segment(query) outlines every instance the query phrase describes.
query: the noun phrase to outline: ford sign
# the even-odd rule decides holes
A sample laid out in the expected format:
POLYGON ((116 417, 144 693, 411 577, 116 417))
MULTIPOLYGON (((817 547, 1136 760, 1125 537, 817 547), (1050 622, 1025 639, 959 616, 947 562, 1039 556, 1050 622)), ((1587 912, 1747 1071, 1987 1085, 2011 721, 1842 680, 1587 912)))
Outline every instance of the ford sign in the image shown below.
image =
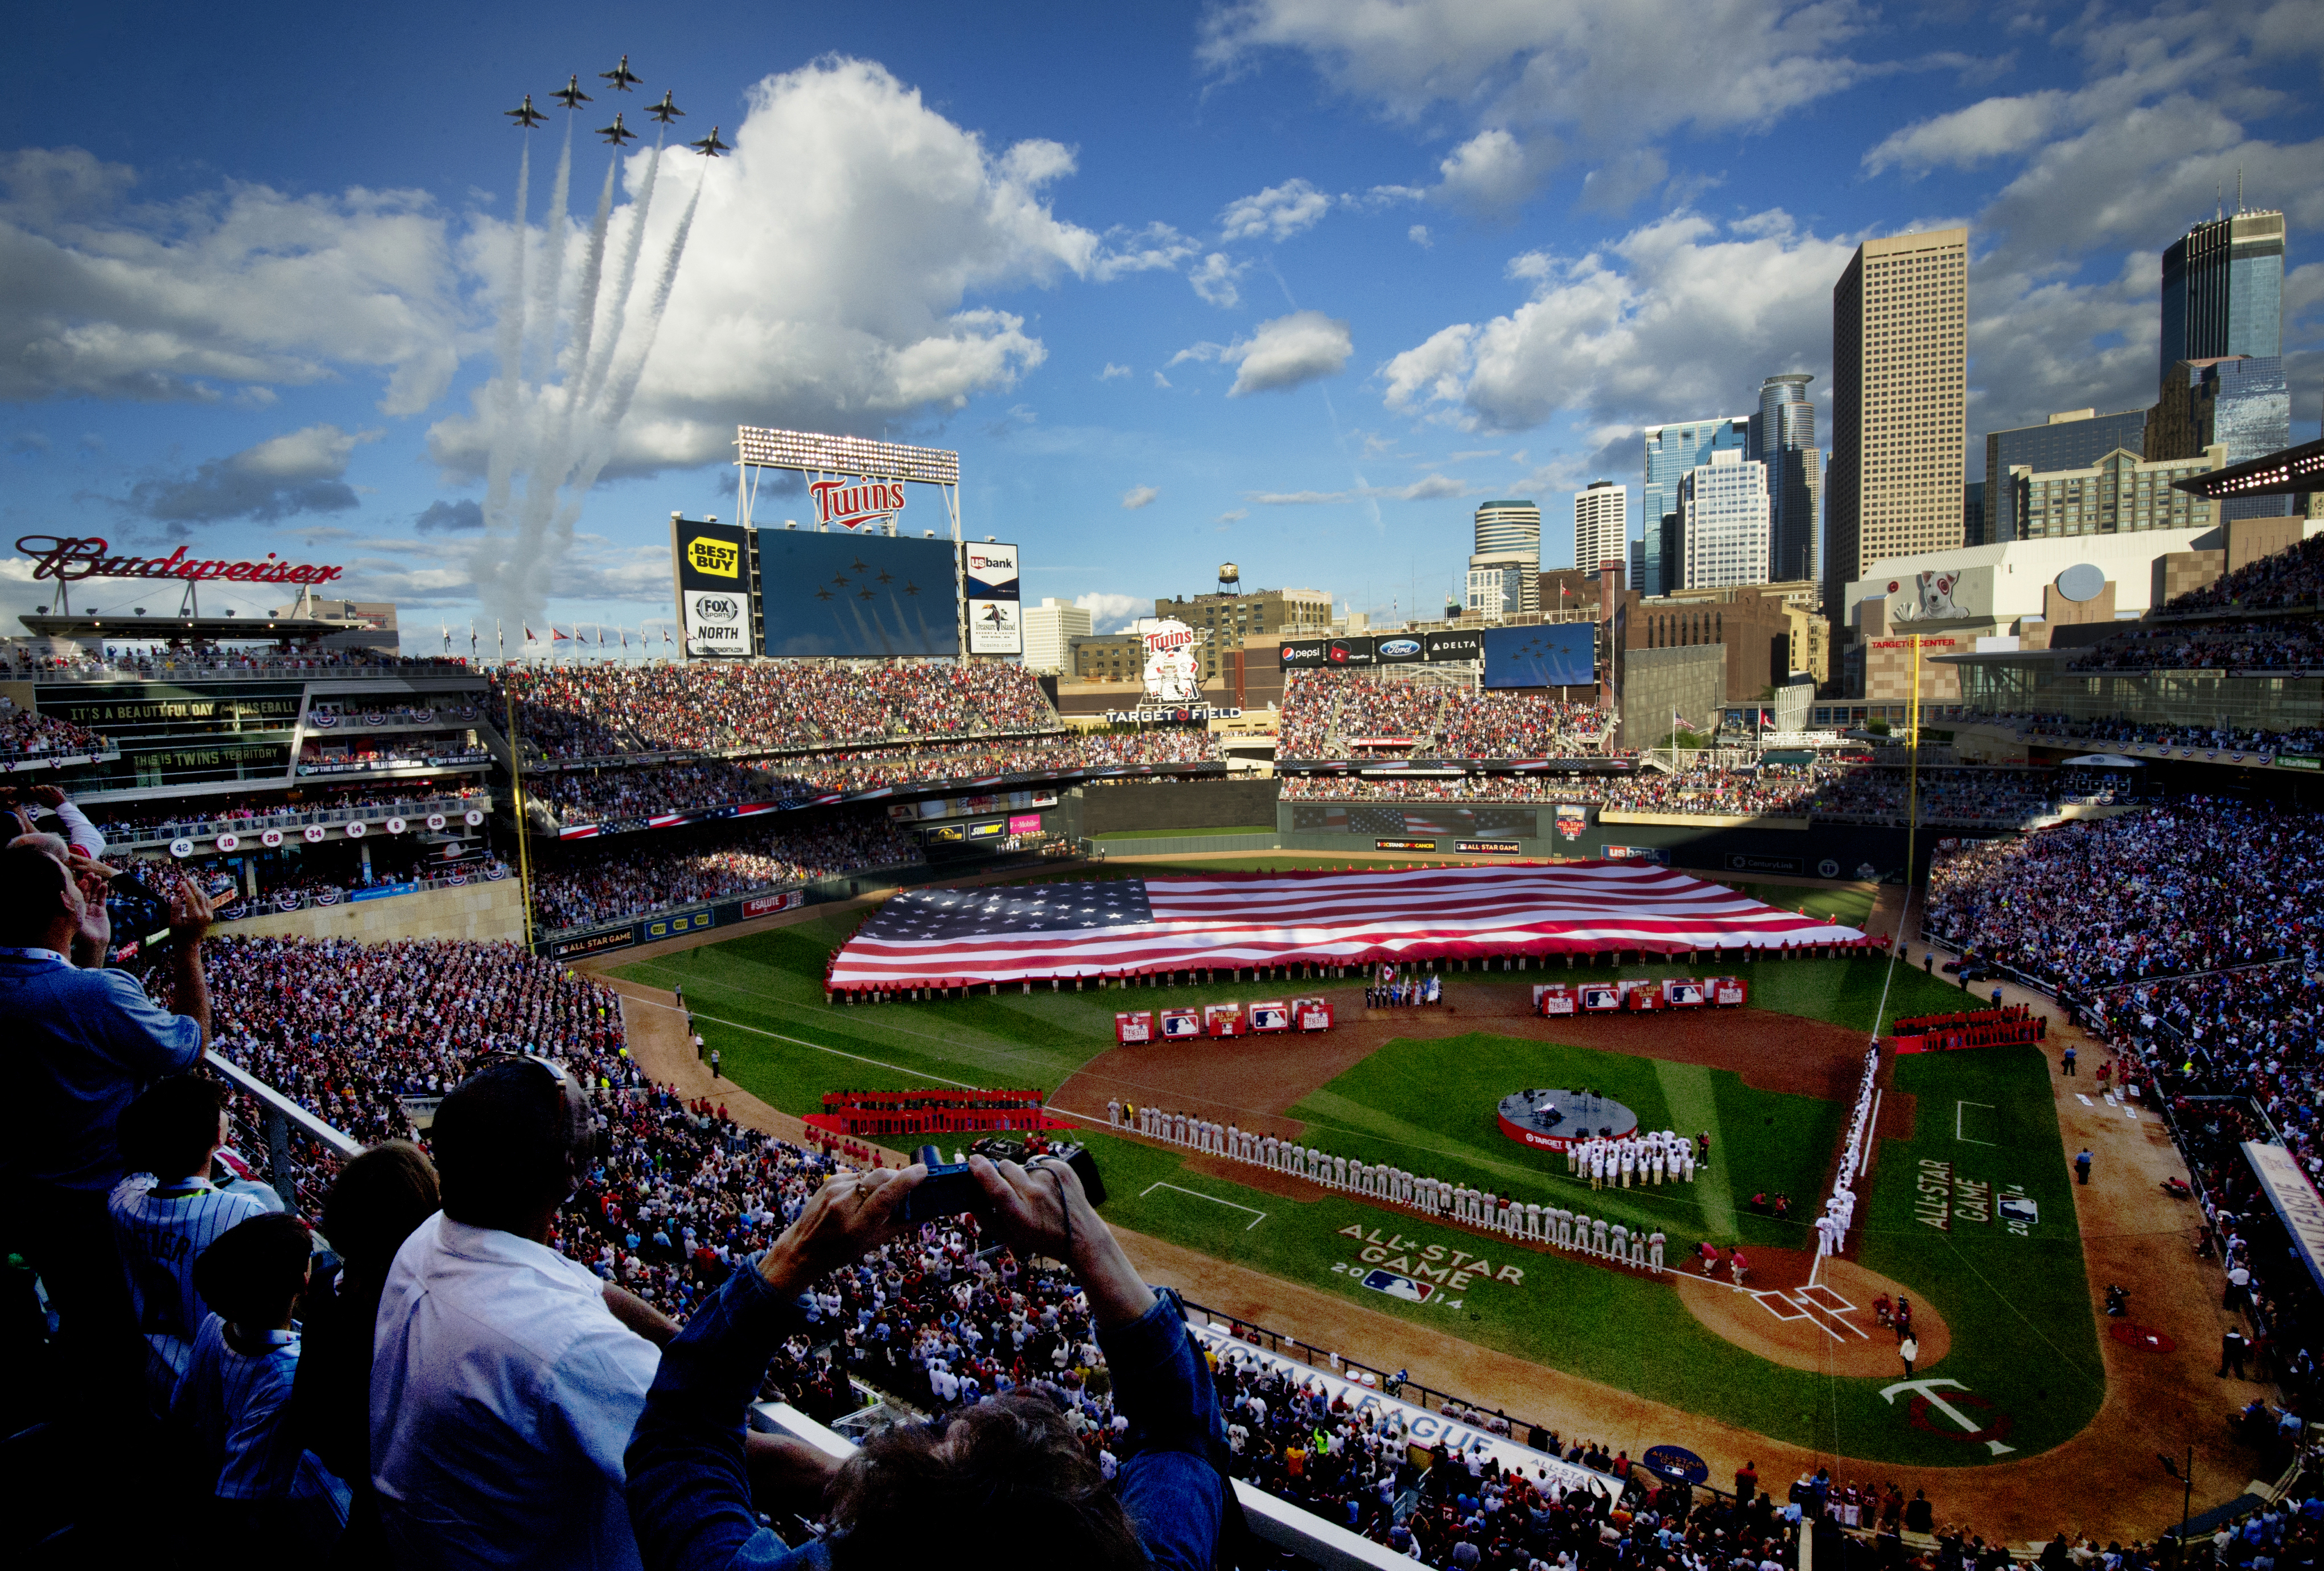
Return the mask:
POLYGON ((1378 645, 1378 653, 1381 658, 1395 659, 1404 659, 1418 654, 1421 650, 1421 643, 1416 640, 1406 638, 1386 640, 1378 645))

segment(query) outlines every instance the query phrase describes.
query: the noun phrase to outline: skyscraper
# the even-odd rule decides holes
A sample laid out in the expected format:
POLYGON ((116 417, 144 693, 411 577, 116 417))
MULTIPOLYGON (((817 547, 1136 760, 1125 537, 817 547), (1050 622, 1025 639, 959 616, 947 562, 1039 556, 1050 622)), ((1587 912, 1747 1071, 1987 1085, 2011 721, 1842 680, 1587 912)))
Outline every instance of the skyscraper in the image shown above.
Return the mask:
POLYGON ((1825 605, 1842 605, 1845 587, 1877 559, 1950 549, 1962 543, 1967 228, 1953 228, 1868 241, 1854 256, 1833 290, 1834 432, 1826 506, 1825 605))
POLYGON ((1474 513, 1475 550, 1469 560, 1472 582, 1479 572, 1515 573, 1508 582, 1521 587, 1520 597, 1507 602, 1504 614, 1533 613, 1538 609, 1538 578, 1541 568, 1541 514, 1537 504, 1528 499, 1489 501, 1480 505, 1474 513))
POLYGON ((2282 355, 2282 288, 2286 259, 2286 228, 2282 212, 2243 211, 2194 226, 2165 251, 2163 261, 2160 372, 2166 382, 2176 362, 2241 356, 2273 358, 2282 355))
MULTIPOLYGON (((2144 457, 2178 461, 2200 456, 2215 443, 2225 447, 2227 465, 2240 464, 2290 446, 2291 399, 2281 357, 2243 356, 2178 362, 2166 375, 2157 404, 2148 413, 2144 457)), ((2278 494, 2229 498, 2222 503, 2221 520, 2286 515, 2292 510, 2292 498, 2278 494)))
POLYGON ((2144 452, 2148 412, 2138 410, 2100 415, 2092 408, 2051 414, 2044 424, 1987 432, 1986 442, 1982 539, 1969 543, 2005 543, 2025 538, 2015 512, 2016 491, 2009 480, 2013 469, 2045 472, 2082 468, 2120 448, 2135 454, 2144 452))
MULTIPOLYGON (((1644 472, 1639 516, 1642 539, 1632 550, 1634 587, 1651 596, 1682 587, 1674 563, 1666 562, 1665 518, 1678 514, 1678 482, 1689 469, 1711 462, 1714 451, 1732 449, 1741 453, 1748 448, 1750 423, 1748 417, 1719 417, 1646 428, 1644 434, 1644 472)), ((1669 539, 1677 539, 1674 525, 1669 539)))
POLYGON ((1683 544, 1679 565, 1683 589, 1723 588, 1769 582, 1772 540, 1772 501, 1767 464, 1724 448, 1682 477, 1678 494, 1683 544))
POLYGON ((1816 441, 1814 411, 1804 391, 1813 376, 1803 372, 1769 376, 1762 384, 1759 410, 1749 418, 1746 455, 1766 465, 1772 533, 1769 571, 1775 580, 1791 580, 1809 577, 1821 481, 1821 462, 1816 441))
POLYGON ((1625 559, 1628 535, 1628 487, 1600 479, 1574 495, 1575 568, 1582 572, 1595 573, 1606 559, 1625 559))

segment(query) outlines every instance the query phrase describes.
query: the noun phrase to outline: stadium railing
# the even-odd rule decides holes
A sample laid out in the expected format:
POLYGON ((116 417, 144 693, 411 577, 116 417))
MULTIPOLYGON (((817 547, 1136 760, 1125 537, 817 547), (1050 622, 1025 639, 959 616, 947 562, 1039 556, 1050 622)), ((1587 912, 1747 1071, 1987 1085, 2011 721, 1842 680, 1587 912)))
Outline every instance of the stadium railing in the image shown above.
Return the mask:
MULTIPOLYGON (((1232 1485, 1252 1534, 1271 1546, 1324 1571, 1412 1571, 1416 1562, 1240 1479, 1232 1485)), ((751 1409, 751 1426, 761 1432, 786 1434, 836 1459, 844 1459, 857 1449, 853 1442, 787 1403, 758 1403, 751 1409)))
MULTIPOLYGON (((444 796, 390 804, 298 809, 244 818, 172 820, 163 825, 123 831, 110 837, 107 844, 129 849, 167 845, 178 838, 205 839, 221 835, 256 836, 269 829, 285 830, 313 826, 331 827, 359 820, 379 825, 392 818, 424 820, 429 813, 456 814, 473 808, 490 813, 493 805, 491 791, 482 790, 467 796, 444 796)), ((115 827, 100 822, 100 830, 115 827)))
POLYGON ((285 1202, 296 1206, 300 1169, 292 1137, 294 1131, 343 1162, 362 1152, 363 1144, 322 1120, 214 1049, 204 1051, 206 1065, 242 1092, 255 1099, 263 1108, 263 1129, 272 1180, 285 1202))

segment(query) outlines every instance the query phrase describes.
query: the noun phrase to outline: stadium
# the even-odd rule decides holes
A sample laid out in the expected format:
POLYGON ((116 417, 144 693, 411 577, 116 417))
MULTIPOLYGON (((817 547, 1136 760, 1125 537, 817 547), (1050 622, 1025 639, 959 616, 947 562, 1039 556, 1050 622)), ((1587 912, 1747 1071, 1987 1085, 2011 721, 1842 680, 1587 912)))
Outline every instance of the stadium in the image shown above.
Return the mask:
MULTIPOLYGON (((554 1062, 595 1132, 541 1242, 677 1325, 714 1314, 724 1284, 839 1176, 955 1152, 1085 1151, 1110 1228, 1145 1280, 1172 1289, 1223 1405, 1223 1461, 1254 1534, 1282 1564, 1452 1564, 1462 1543, 1546 1544, 1640 1519, 1720 1520, 1813 1555, 1920 1555, 1969 1539, 2030 1560, 2058 1541, 2185 1544, 2292 1491, 2304 1466, 2319 1273, 2314 1107, 2314 726, 2269 723, 2312 704, 2319 540, 2298 538, 2064 658, 1970 657, 1958 706, 1907 704, 1894 730, 1724 728, 1695 748, 1625 746, 1638 710, 1592 622, 1244 642, 1208 684, 1180 670, 1185 624, 1154 625, 1142 701, 1028 672, 1018 637, 1014 548, 753 526, 672 520, 683 652, 645 662, 401 657, 390 608, 302 602, 265 627, 193 621, 156 641, 58 607, 12 646, 5 763, 19 825, 117 868, 110 956, 166 1008, 187 1008, 185 919, 132 896, 206 893, 207 1067, 231 1114, 218 1182, 327 1227, 343 1172, 378 1141, 439 1142, 477 1067, 511 1053, 554 1062), (955 590, 851 617, 824 612, 805 587, 844 576, 955 590), (2202 721, 2238 683, 2277 694, 2229 735, 2202 721), (1462 1502, 1481 1489, 1510 1517, 1487 1529, 1462 1502), (2200 669, 2200 699, 2162 679, 2200 669)), ((833 1448, 1018 1391, 1044 1391, 1110 1437, 1118 1391, 1071 1276, 1008 1248, 973 1210, 908 1226, 830 1287, 757 1378, 753 1426, 833 1448)), ((945 482, 944 454, 746 430, 767 462, 945 482)), ((24 1430, 72 1383, 38 1313, 18 1343, 24 1430)), ((72 1489, 30 1511, 74 1542, 72 1489)), ((55 1468, 23 1443, 19 1482, 55 1468)))

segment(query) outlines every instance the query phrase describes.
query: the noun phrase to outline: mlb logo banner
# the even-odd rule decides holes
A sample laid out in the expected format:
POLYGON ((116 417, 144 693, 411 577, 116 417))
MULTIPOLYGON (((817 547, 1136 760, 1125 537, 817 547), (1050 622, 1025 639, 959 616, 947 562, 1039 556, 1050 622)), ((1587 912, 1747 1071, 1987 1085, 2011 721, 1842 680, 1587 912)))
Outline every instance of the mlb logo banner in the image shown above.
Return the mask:
POLYGON ((1292 1000, 1291 1012, 1300 1031, 1329 1030, 1333 1022, 1333 1013, 1330 1004, 1322 998, 1302 998, 1292 1000))
POLYGON ((1748 1000, 1748 985, 1742 979, 1729 976, 1712 979, 1710 984, 1710 995, 1712 1003, 1720 1007, 1735 1007, 1744 1005, 1748 1000))
POLYGON ((1214 1038, 1231 1038, 1245 1034, 1246 1025, 1243 1007, 1239 1002, 1207 1005, 1204 1011, 1204 1020, 1209 1035, 1214 1038))
POLYGON ((1360 1278, 1362 1285, 1373 1290, 1415 1303, 1425 1303, 1435 1290, 1433 1284, 1416 1281, 1412 1278, 1382 1269, 1373 1269, 1360 1278))
POLYGON ((1268 1002, 1251 1004, 1250 1012, 1250 1029, 1254 1034, 1286 1031, 1290 1026, 1290 1013, 1286 1004, 1280 1002, 1268 1002))
POLYGON ((1662 984, 1663 1003, 1669 1008, 1702 1008, 1707 1002, 1705 989, 1700 982, 1690 978, 1671 978, 1662 984))
POLYGON ((1144 1043, 1153 1040, 1155 1016, 1152 1012, 1121 1012, 1116 1013, 1117 1041, 1121 1044, 1144 1043))
POLYGON ((1162 1033, 1165 1039, 1197 1039, 1202 1033, 1201 1017, 1196 1011, 1189 1009, 1164 1010, 1161 1016, 1162 1033))
POLYGON ((1580 1006, 1582 1012, 1603 1012, 1618 1011, 1622 1006, 1622 990, 1609 984, 1585 984, 1579 990, 1580 1006))
POLYGON ((2039 1224, 2038 1203, 2028 1196, 2005 1196, 1997 1202, 1997 1212, 2001 1220, 2033 1225, 2039 1224))

